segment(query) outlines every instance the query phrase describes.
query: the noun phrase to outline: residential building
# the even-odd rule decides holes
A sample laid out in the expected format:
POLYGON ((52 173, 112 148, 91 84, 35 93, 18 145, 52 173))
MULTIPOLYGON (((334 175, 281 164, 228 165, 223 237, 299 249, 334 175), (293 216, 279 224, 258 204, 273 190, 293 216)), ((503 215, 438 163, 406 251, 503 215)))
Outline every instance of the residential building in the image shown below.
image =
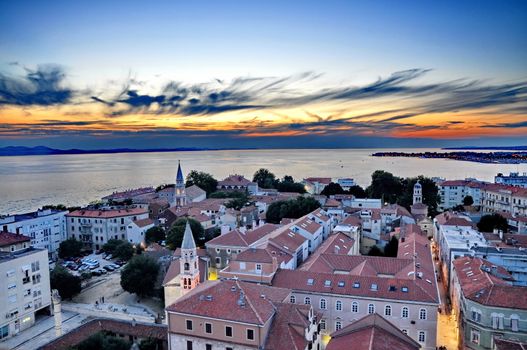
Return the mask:
POLYGON ((466 349, 487 350, 494 349, 494 338, 527 341, 527 288, 527 287, 511 286, 512 277, 504 268, 494 265, 483 259, 468 257, 460 257, 453 262, 453 269, 451 287, 452 312, 458 323, 460 345, 466 349))
POLYGON ((300 234, 308 240, 308 247, 310 253, 314 252, 322 242, 324 237, 323 234, 323 226, 312 220, 308 216, 304 216, 304 217, 294 223, 291 227, 291 231, 300 234))
POLYGON ((144 188, 131 189, 123 191, 115 192, 109 195, 102 198, 103 203, 121 203, 131 199, 135 203, 151 199, 157 196, 154 187, 142 187, 144 188))
POLYGON ((390 349, 397 350, 419 350, 421 345, 404 333, 392 323, 377 313, 372 313, 331 334, 331 338, 325 349, 328 350, 386 350, 390 349))
POLYGON ((471 248, 472 252, 471 256, 487 260, 491 264, 505 268, 512 276, 514 278, 513 285, 523 286, 527 287, 527 249, 519 247, 503 245, 501 246, 489 246, 483 247, 479 246, 471 248))
POLYGON ((463 201, 466 196, 471 196, 473 199, 473 206, 481 206, 483 203, 483 188, 486 183, 471 179, 466 179, 464 180, 451 180, 443 181, 438 183, 439 193, 441 200, 437 208, 442 211, 453 208, 459 205, 463 205, 463 201))
POLYGON ((148 210, 136 207, 130 207, 122 209, 82 209, 66 214, 66 228, 68 238, 74 238, 84 243, 85 249, 98 250, 111 239, 116 239, 127 240, 127 226, 133 222, 138 220, 147 219, 149 216, 148 210))
POLYGON ((323 177, 308 177, 310 178, 305 178, 302 182, 304 185, 307 192, 311 194, 320 194, 326 186, 330 184, 331 182, 331 178, 323 177))
POLYGON ((69 211, 65 211, 48 209, 43 209, 35 212, 5 216, 0 216, 0 231, 11 232, 25 235, 31 239, 31 245, 36 248, 42 248, 48 250, 50 257, 56 258, 58 253, 58 249, 61 242, 66 239, 65 216, 69 211))
MULTIPOLYGON (((257 192, 254 192, 255 187, 253 182, 247 179, 243 175, 233 174, 235 175, 230 175, 226 178, 218 182, 217 189, 219 191, 240 191, 244 192, 247 191, 251 194, 257 194, 257 192), (249 192, 249 188, 252 190, 249 192)), ((257 184, 256 187, 257 190, 257 184)))
POLYGON ((343 189, 346 191, 347 191, 352 187, 356 185, 356 184, 353 178, 339 178, 338 177, 337 182, 341 187, 343 189))
POLYGON ((133 244, 145 244, 145 234, 149 229, 154 227, 154 220, 148 218, 133 221, 127 226, 126 233, 126 237, 127 241, 133 244))
POLYGON ((484 186, 483 208, 483 212, 488 213, 499 213, 503 212, 508 213, 515 217, 520 216, 527 217, 527 188, 518 187, 499 184, 488 184, 484 186))
POLYGON ((34 325, 36 314, 41 312, 50 313, 49 308, 51 304, 50 275, 49 277, 48 250, 30 246, 30 238, 24 235, 5 232, 0 232, 0 274, 2 281, 0 285, 0 342, 34 325))
POLYGON ((303 263, 307 258, 309 254, 309 240, 299 233, 295 233, 294 231, 286 229, 277 235, 272 237, 268 239, 267 245, 274 248, 282 251, 294 257, 292 264, 291 269, 295 269, 303 263))
POLYGON ((319 320, 311 305, 295 305, 286 302, 290 290, 231 280, 224 281, 208 281, 167 308, 169 348, 173 350, 224 349, 240 350, 253 349, 271 350, 292 349, 317 349, 319 345, 318 326, 319 320))
POLYGON ((205 191, 196 185, 191 185, 193 186, 186 187, 185 191, 187 199, 186 200, 187 203, 200 202, 206 199, 206 191, 205 191))
POLYGON ((289 297, 290 303, 313 305, 316 312, 322 313, 321 326, 321 336, 324 338, 360 319, 369 314, 379 313, 427 350, 436 350, 437 307, 440 303, 432 258, 426 237, 414 233, 407 236, 404 242, 399 243, 398 258, 393 258, 328 254, 321 254, 307 269, 291 270, 278 270, 271 285, 278 287, 292 289, 289 297))
POLYGON ((525 172, 521 174, 518 172, 510 172, 510 174, 509 175, 505 175, 501 173, 498 173, 496 177, 495 175, 494 182, 498 184, 503 184, 507 185, 520 187, 527 188, 527 173, 525 172))

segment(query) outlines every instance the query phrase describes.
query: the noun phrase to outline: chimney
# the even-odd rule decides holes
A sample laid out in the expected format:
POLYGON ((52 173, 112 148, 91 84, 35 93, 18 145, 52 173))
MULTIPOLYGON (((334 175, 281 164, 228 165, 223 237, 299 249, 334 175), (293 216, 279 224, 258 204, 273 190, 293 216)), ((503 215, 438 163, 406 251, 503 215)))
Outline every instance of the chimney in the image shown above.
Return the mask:
POLYGON ((277 271, 278 267, 278 261, 276 256, 273 256, 272 259, 272 265, 273 271, 277 271))

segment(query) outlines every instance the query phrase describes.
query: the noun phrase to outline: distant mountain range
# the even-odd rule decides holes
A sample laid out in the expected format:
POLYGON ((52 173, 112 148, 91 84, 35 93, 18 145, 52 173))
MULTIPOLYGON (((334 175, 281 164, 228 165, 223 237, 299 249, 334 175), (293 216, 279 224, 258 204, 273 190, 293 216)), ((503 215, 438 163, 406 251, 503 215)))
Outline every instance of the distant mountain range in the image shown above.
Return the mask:
POLYGON ((124 153, 158 152, 167 152, 190 151, 220 150, 219 149, 201 148, 171 148, 149 149, 115 148, 117 149, 100 149, 92 150, 72 149, 64 150, 51 148, 43 146, 30 147, 20 146, 9 146, 7 147, 0 148, 0 156, 15 156, 38 155, 52 155, 75 154, 101 154, 124 153))
POLYGON ((464 147, 449 147, 443 148, 441 149, 448 150, 527 150, 527 146, 510 146, 490 147, 473 147, 468 146, 464 147))

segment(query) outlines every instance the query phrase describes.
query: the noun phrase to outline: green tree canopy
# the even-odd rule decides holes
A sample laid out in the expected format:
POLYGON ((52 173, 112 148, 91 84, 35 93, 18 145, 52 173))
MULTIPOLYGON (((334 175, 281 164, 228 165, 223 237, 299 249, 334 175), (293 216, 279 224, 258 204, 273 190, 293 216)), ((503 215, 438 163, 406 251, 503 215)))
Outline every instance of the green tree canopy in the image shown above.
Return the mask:
POLYGON ((164 230, 163 228, 158 226, 156 226, 149 228, 145 233, 145 242, 148 244, 155 242, 159 243, 160 242, 166 239, 166 235, 164 230))
POLYGON ((474 204, 474 201, 472 196, 468 195, 464 197, 463 201, 463 205, 466 206, 470 206, 474 204))
POLYGON ((61 242, 59 246, 59 257, 63 259, 80 256, 81 251, 83 247, 83 243, 79 241, 78 241, 74 238, 70 238, 66 240, 61 242))
POLYGON ((113 257, 123 260, 127 260, 131 259, 134 254, 134 249, 132 244, 128 242, 124 241, 121 242, 121 243, 116 246, 113 252, 113 257))
POLYGON ((351 186, 347 192, 357 198, 366 198, 367 196, 366 192, 362 187, 358 185, 353 185, 355 186, 351 186))
POLYGON ((205 241, 205 234, 203 226, 199 222, 194 219, 190 218, 178 218, 172 226, 168 233, 166 242, 168 247, 173 250, 177 248, 181 247, 182 242, 187 219, 191 228, 196 245, 202 245, 205 241))
POLYGON ((281 181, 277 181, 275 184, 275 188, 280 192, 289 192, 302 193, 300 194, 306 193, 305 186, 301 183, 295 182, 293 177, 288 175, 285 175, 281 181))
POLYGON ((186 187, 190 186, 195 185, 207 192, 207 196, 216 191, 218 182, 211 174, 204 172, 193 170, 186 176, 186 187))
POLYGON ((328 197, 332 195, 339 194, 345 194, 346 192, 341 186, 340 184, 332 182, 331 182, 326 186, 325 186, 321 193, 321 195, 324 195, 328 197))
POLYGON ((276 176, 271 172, 268 169, 262 168, 258 170, 254 174, 253 178, 253 182, 256 182, 260 188, 275 188, 276 182, 276 176))
POLYGON ((106 350, 128 350, 132 347, 132 343, 124 339, 106 334, 103 332, 97 332, 71 348, 73 350, 91 350, 95 349, 106 350))
POLYGON ((479 231, 486 232, 493 232, 494 229, 502 230, 504 232, 508 232, 508 223, 506 218, 497 213, 482 216, 480 220, 477 225, 479 231))
POLYGON ((123 289, 131 293, 134 293, 141 297, 151 296, 155 294, 155 285, 159 271, 159 264, 152 258, 144 254, 135 256, 126 264, 121 273, 121 281, 120 283, 123 289))
POLYGON ((72 274, 67 270, 61 266, 57 264, 55 268, 51 271, 50 276, 50 283, 51 289, 57 289, 61 298, 65 299, 69 299, 81 292, 81 278, 72 274))
POLYGON ((113 255, 117 247, 118 246, 124 242, 125 243, 127 242, 119 239, 110 239, 109 241, 102 246, 102 249, 105 253, 113 255))
POLYGON ((384 256, 391 257, 397 257, 398 249, 398 241, 396 237, 394 236, 392 236, 391 240, 388 242, 384 248, 384 256))
POLYGON ((384 202, 392 203, 396 203, 398 198, 402 194, 403 190, 402 178, 397 177, 390 173, 382 170, 376 170, 372 175, 372 180, 370 186, 365 190, 369 198, 382 198, 384 202))
POLYGON ((319 202, 313 197, 299 197, 295 199, 273 202, 268 208, 266 214, 266 218, 267 222, 274 223, 278 223, 284 218, 299 218, 315 210, 321 206, 319 202))

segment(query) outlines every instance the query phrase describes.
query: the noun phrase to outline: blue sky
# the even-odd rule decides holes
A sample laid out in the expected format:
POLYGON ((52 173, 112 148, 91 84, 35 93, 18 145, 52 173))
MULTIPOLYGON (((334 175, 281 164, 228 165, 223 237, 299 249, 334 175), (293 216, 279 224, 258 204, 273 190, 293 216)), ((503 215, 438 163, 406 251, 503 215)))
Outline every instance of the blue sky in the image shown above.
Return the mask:
POLYGON ((146 147, 154 145, 149 136, 128 125, 142 126, 152 133, 178 135, 176 142, 173 136, 162 142, 165 146, 188 140, 194 146, 200 146, 199 136, 188 137, 188 130, 196 130, 215 139, 206 141, 220 147, 225 137, 237 140, 240 132, 247 131, 243 139, 247 144, 268 145, 271 137, 297 138, 298 144, 288 139, 287 143, 303 147, 306 134, 292 134, 288 125, 311 121, 312 114, 324 119, 343 118, 388 109, 419 116, 411 122, 420 128, 415 130, 391 128, 383 135, 372 135, 352 124, 348 128, 312 134, 319 139, 381 136, 394 145, 409 143, 401 140, 416 137, 416 146, 433 139, 433 144, 459 139, 466 143, 477 143, 487 139, 491 130, 497 145, 512 137, 524 143, 527 128, 517 127, 527 120, 526 110, 527 52, 527 1, 267 1, 263 2, 241 1, 125 1, 5 1, 0 4, 0 118, 4 123, 4 134, 0 133, 0 144, 46 144, 63 147, 77 146, 81 135, 84 147, 109 145, 108 138, 122 138, 122 144, 140 141, 146 147), (231 82, 240 78, 263 77, 276 80, 309 72, 317 77, 307 81, 292 79, 278 91, 266 89, 265 93, 286 96, 290 93, 309 95, 330 89, 367 86, 400 71, 427 69, 425 74, 407 82, 409 86, 452 84, 461 81, 441 100, 443 105, 449 105, 449 97, 461 89, 472 97, 477 90, 478 108, 467 109, 462 113, 457 109, 441 109, 442 116, 421 110, 434 95, 410 94, 370 98, 359 101, 329 101, 301 104, 265 104, 265 108, 251 107, 249 111, 224 112, 207 115, 205 126, 200 113, 180 119, 180 111, 159 113, 149 110, 109 109, 126 102, 116 97, 124 87, 140 96, 160 96, 171 81, 189 85, 231 82), (34 100, 22 103, 11 97, 13 85, 26 87, 33 93, 49 93, 49 83, 42 91, 29 77, 47 63, 59 67, 62 75, 56 86, 72 91, 68 98, 44 104, 34 100), (99 120, 97 126, 43 128, 36 132, 23 132, 24 124, 42 124, 42 120, 73 122, 99 120), (451 126, 453 132, 444 134, 431 133, 430 120, 437 121, 438 129, 450 124, 452 116, 465 123, 465 133, 451 126), (488 106, 489 86, 502 88, 501 95, 514 93, 514 98, 488 106), (272 124, 273 128, 255 132, 251 129, 250 120, 272 124), (234 133, 228 126, 229 122, 239 124, 234 133), (113 102, 102 105, 90 97, 113 102))

